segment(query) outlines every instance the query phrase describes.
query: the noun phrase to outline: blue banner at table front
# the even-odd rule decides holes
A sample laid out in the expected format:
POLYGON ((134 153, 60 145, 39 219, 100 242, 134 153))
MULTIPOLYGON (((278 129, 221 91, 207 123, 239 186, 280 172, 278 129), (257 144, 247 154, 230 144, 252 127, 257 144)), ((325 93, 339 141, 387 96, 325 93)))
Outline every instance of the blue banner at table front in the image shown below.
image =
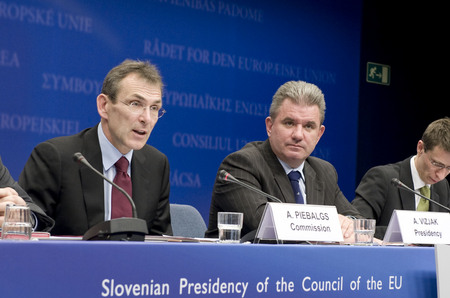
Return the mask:
POLYGON ((1 264, 2 274, 0 279, 1 297, 149 297, 156 296, 179 297, 372 297, 437 297, 435 256, 433 247, 365 247, 343 246, 222 244, 212 243, 141 243, 62 241, 18 242, 0 241, 1 264))

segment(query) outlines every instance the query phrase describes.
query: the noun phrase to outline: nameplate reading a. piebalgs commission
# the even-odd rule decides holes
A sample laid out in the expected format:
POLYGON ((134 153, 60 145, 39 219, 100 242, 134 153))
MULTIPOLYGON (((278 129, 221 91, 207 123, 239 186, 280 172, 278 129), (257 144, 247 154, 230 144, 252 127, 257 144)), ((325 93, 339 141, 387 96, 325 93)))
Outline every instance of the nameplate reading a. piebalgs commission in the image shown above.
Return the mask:
POLYGON ((442 212, 428 212, 401 210, 394 210, 392 215, 383 241, 386 242, 401 242, 411 244, 450 244, 450 214, 442 212))
POLYGON ((281 203, 267 203, 256 236, 257 239, 269 240, 294 241, 321 241, 328 242, 343 241, 338 214, 335 206, 330 206, 281 203))

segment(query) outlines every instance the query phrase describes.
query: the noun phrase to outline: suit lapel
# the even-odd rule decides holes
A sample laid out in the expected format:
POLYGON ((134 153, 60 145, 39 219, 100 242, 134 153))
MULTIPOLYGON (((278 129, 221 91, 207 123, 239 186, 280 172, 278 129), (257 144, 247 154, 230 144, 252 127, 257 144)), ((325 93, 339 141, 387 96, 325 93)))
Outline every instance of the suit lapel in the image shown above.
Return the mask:
MULTIPOLYGON (((432 200, 439 202, 440 202, 440 198, 439 194, 435 191, 435 188, 433 184, 430 189, 431 191, 430 195, 432 200)), ((429 210, 434 212, 438 212, 440 208, 439 206, 431 202, 430 202, 429 206, 429 210)))
POLYGON ((277 185, 279 193, 281 193, 283 197, 277 197, 281 200, 287 203, 295 203, 294 194, 289 180, 286 174, 284 169, 276 156, 271 149, 269 140, 267 139, 263 145, 263 149, 262 153, 268 165, 272 172, 273 177, 276 185, 277 185))
POLYGON ((139 214, 139 210, 147 210, 146 203, 150 197, 149 188, 145 185, 150 185, 152 182, 151 172, 146 168, 146 157, 139 151, 134 151, 132 160, 131 165, 131 174, 132 184, 133 200, 136 206, 138 216, 142 217, 144 214, 139 214))
MULTIPOLYGON (((406 184, 409 188, 414 189, 414 188, 411 171, 410 162, 410 158, 405 160, 400 164, 399 179, 401 181, 406 184)), ((401 190, 400 188, 398 189, 399 193, 401 202, 404 210, 415 210, 415 195, 405 190, 401 190)))
POLYGON ((325 201, 323 189, 324 188, 323 181, 318 180, 316 171, 313 169, 306 158, 304 169, 305 179, 305 184, 306 200, 308 204, 323 205, 325 201))
MULTIPOLYGON (((83 198, 85 203, 88 222, 88 226, 90 227, 100 222, 104 221, 104 183, 102 178, 96 174, 90 169, 85 166, 79 168, 80 173, 81 187, 83 191, 83 198)), ((84 138, 83 151, 82 153, 90 164, 101 173, 103 173, 103 169, 102 158, 97 133, 97 125, 88 132, 86 134, 84 138)))
POLYGON ((282 195, 282 198, 278 198, 287 203, 296 203, 293 190, 289 180, 283 168, 282 167, 282 172, 273 172, 274 176, 275 183, 276 183, 282 195))

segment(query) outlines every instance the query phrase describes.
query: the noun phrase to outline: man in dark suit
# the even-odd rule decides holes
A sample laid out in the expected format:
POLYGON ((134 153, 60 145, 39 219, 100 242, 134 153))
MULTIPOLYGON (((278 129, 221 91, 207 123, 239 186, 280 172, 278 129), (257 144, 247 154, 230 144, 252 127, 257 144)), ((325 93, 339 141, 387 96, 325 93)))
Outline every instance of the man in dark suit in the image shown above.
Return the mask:
MULTIPOLYGON (((75 135, 55 138, 44 142, 35 147, 20 176, 19 182, 41 208, 55 220, 54 235, 82 235, 91 227, 101 222, 116 217, 114 212, 125 212, 117 217, 130 217, 130 203, 125 203, 119 210, 112 198, 114 190, 111 185, 86 167, 73 162, 74 153, 79 152, 100 172, 113 180, 119 170, 116 162, 126 157, 125 175, 128 180, 131 175, 131 196, 135 203, 138 217, 145 220, 150 234, 166 234, 171 235, 169 193, 170 189, 169 178, 169 163, 166 156, 153 147, 146 144, 151 132, 157 121, 164 113, 162 106, 162 93, 163 85, 161 77, 155 66, 145 62, 126 60, 109 72, 104 81, 101 94, 97 98, 97 107, 101 120, 97 126, 86 129, 75 135)), ((121 193, 121 199, 127 200, 121 193)))
POLYGON ((48 216, 44 213, 42 209, 37 206, 28 195, 11 176, 8 170, 0 158, 0 228, 3 223, 7 204, 13 204, 21 206, 29 206, 32 213, 32 225, 35 231, 50 231, 54 224, 54 221, 48 216))
MULTIPOLYGON (((358 213, 344 196, 337 183, 337 174, 335 168, 328 162, 310 156, 324 132, 325 103, 324 96, 320 89, 315 85, 300 81, 290 81, 281 86, 274 95, 268 116, 265 121, 268 140, 249 143, 240 150, 227 156, 219 167, 219 171, 223 169, 238 179, 276 197, 283 202, 290 203, 296 203, 295 196, 288 174, 297 170, 302 174, 298 183, 304 203, 324 205, 333 205, 337 207, 345 241, 353 239, 353 222, 348 216, 360 217, 358 213)), ((257 229, 268 199, 241 186, 222 182, 218 175, 215 182, 210 209, 209 224, 206 237, 218 237, 217 220, 217 213, 223 211, 244 212, 244 221, 241 233, 244 235, 257 229)))
POLYGON ((356 195, 352 203, 364 217, 376 219, 377 223, 375 237, 383 239, 388 225, 394 210, 415 210, 426 211, 447 212, 445 209, 423 199, 421 204, 421 198, 409 192, 402 190, 391 184, 392 178, 397 178, 410 188, 418 191, 425 186, 430 187, 430 198, 445 206, 450 207, 450 193, 449 184, 446 178, 450 171, 450 118, 442 118, 431 123, 423 134, 422 139, 418 141, 416 155, 396 163, 373 167, 365 174, 356 190, 356 195))

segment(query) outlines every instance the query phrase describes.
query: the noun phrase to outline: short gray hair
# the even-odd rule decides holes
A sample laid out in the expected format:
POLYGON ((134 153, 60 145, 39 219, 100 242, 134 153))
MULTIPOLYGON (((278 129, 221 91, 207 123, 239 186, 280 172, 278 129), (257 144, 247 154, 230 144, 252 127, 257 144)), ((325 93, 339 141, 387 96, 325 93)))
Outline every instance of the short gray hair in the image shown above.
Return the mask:
POLYGON ((317 105, 319 109, 320 115, 320 124, 323 124, 325 117, 326 104, 325 103, 324 95, 320 89, 316 85, 302 81, 289 81, 279 87, 279 88, 274 95, 272 101, 269 112, 270 118, 275 119, 284 100, 288 98, 297 104, 305 104, 309 106, 313 105, 317 105))

